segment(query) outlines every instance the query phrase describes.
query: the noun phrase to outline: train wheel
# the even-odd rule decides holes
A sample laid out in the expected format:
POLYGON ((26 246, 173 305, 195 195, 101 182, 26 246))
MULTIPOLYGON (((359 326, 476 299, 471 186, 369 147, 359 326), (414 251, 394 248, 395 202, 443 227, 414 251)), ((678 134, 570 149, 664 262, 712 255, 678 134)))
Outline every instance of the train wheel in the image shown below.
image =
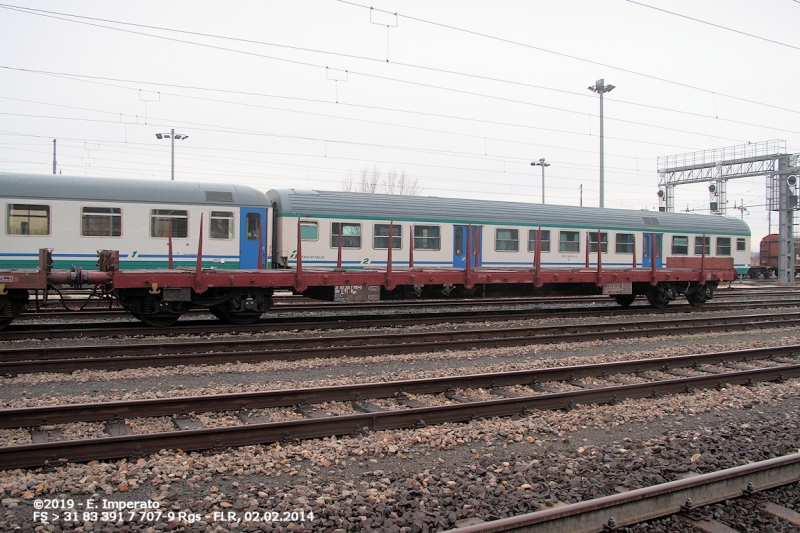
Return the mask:
POLYGON ((635 300, 636 296, 632 294, 628 295, 624 294, 622 295, 618 295, 614 297, 617 304, 624 308, 628 308, 635 300))
POLYGON ((165 315, 161 316, 145 315, 136 315, 136 317, 144 323, 148 325, 153 327, 162 328, 169 327, 177 323, 180 318, 180 315, 165 315))
POLYGON ((672 298, 671 298, 663 291, 657 287, 651 287, 646 291, 646 296, 651 306, 658 309, 662 309, 666 307, 669 303, 672 298))
POLYGON ((247 311, 237 312, 226 309, 221 306, 213 306, 208 309, 213 315, 225 323, 239 325, 249 325, 258 321, 261 317, 263 313, 255 311, 247 311))
POLYGON ((25 291, 24 298, 0 297, 0 329, 2 329, 9 325, 16 317, 20 315, 26 304, 27 298, 27 291, 25 291))
POLYGON ((209 312, 218 319, 222 321, 226 321, 225 312, 221 310, 216 306, 212 306, 208 308, 209 312))
POLYGON ((686 297, 689 303, 693 307, 698 308, 702 308, 707 300, 705 296, 700 294, 696 292, 697 293, 687 294, 686 297))
POLYGON ((702 308, 707 301, 713 298, 713 293, 714 287, 710 285, 698 286, 693 292, 687 292, 686 297, 691 306, 698 308, 702 308))

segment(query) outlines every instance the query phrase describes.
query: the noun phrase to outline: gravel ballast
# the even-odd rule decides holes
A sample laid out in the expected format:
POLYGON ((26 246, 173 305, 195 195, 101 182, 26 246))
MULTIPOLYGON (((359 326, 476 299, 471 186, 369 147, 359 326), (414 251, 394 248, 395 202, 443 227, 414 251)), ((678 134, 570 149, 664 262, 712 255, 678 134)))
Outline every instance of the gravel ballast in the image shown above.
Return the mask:
MULTIPOLYGON (((520 419, 495 419, 302 442, 245 447, 213 453, 185 453, 176 449, 141 458, 57 466, 49 470, 0 471, 0 530, 99 531, 138 530, 244 531, 438 531, 455 527, 470 519, 490 520, 589 499, 800 451, 800 433, 796 414, 800 405, 800 379, 784 383, 729 387, 653 399, 630 400, 611 406, 578 406, 567 412, 536 412, 520 419), (33 522, 34 501, 45 498, 106 501, 159 501, 162 511, 200 516, 198 520, 98 522, 33 522), (215 520, 214 511, 244 516, 248 513, 313 511, 314 520, 271 522, 215 520)), ((303 387, 544 367, 800 343, 793 329, 670 337, 378 357, 76 373, 69 375, 29 375, 1 379, 0 400, 8 407, 303 387)), ((668 520, 638 527, 637 531, 683 531, 668 520)), ((784 505, 797 510, 797 486, 779 490, 784 505)), ((224 425, 235 422, 222 415, 209 415, 209 424, 224 425)), ((756 510, 732 521, 753 524, 756 510)), ((25 437, 18 431, 0 434, 4 441, 25 437)), ((86 424, 87 435, 98 431, 94 424, 86 424)))

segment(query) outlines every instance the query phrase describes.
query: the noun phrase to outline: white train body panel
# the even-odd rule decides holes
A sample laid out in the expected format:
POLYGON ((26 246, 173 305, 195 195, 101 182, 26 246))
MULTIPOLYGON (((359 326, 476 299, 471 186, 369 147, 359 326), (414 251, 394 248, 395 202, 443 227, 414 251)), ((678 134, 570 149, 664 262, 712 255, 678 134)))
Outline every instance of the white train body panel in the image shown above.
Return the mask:
MULTIPOLYGON (((265 195, 253 189, 223 184, 206 184, 144 180, 125 180, 59 176, 35 176, 16 174, 0 174, 0 203, 3 209, 3 230, 0 234, 0 269, 36 267, 40 247, 53 249, 54 268, 68 268, 72 265, 95 269, 98 249, 119 250, 121 269, 167 268, 169 258, 169 234, 172 233, 173 260, 175 268, 196 266, 202 216, 203 238, 203 266, 224 269, 257 268, 259 238, 245 235, 248 225, 260 224, 264 231, 261 237, 262 251, 266 252, 271 231, 271 209, 265 195)), ((262 266, 269 263, 268 257, 262 257, 262 266)))
MULTIPOLYGON (((750 230, 741 220, 705 215, 621 210, 438 198, 313 191, 275 190, 266 193, 277 206, 276 261, 287 268, 296 265, 298 219, 303 227, 302 254, 304 267, 332 267, 337 264, 339 224, 343 230, 342 264, 343 268, 385 267, 387 260, 388 225, 392 224, 395 237, 392 254, 393 265, 398 268, 408 266, 413 231, 414 235, 413 264, 420 268, 464 268, 466 263, 466 236, 468 228, 480 236, 473 266, 500 268, 533 268, 536 231, 542 230, 542 267, 585 267, 588 234, 591 239, 588 258, 591 269, 597 267, 597 233, 599 228, 603 269, 628 268, 634 266, 651 267, 652 240, 656 241, 656 268, 665 267, 668 257, 697 258, 702 256, 704 234, 706 239, 706 258, 731 257, 737 270, 742 274, 750 265, 750 230)), ((475 254, 474 242, 469 250, 475 254)))

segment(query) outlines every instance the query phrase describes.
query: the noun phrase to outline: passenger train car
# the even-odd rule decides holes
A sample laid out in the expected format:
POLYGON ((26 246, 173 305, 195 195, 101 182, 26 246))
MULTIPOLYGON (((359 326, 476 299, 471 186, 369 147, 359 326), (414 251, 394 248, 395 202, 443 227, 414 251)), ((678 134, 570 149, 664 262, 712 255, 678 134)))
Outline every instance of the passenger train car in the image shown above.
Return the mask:
POLYGON ((270 203, 264 193, 248 186, 193 182, 31 175, 2 173, 0 177, 0 200, 3 204, 4 230, 0 235, 0 270, 37 267, 39 248, 53 248, 53 268, 95 268, 98 249, 120 250, 120 268, 129 269, 168 268, 170 235, 173 248, 174 266, 195 266, 201 214, 204 219, 204 266, 226 269, 251 269, 270 264, 269 248, 271 237, 270 203))
POLYGON ((650 267, 654 259, 658 269, 666 265, 667 258, 702 257, 704 243, 706 257, 730 257, 739 273, 748 272, 750 256, 750 229, 743 221, 718 216, 429 197, 298 190, 269 190, 267 194, 276 207, 275 259, 278 267, 293 267, 299 219, 304 265, 331 267, 337 265, 340 231, 343 267, 362 268, 368 265, 385 265, 391 222, 393 257, 396 264, 407 264, 413 246, 413 264, 427 268, 465 268, 468 225, 473 229, 471 267, 529 268, 533 263, 537 229, 541 229, 541 266, 546 267, 584 266, 588 251, 589 266, 596 266, 599 244, 603 268, 650 267))
MULTIPOLYGON (((139 289, 120 278, 108 287, 133 314, 151 324, 169 325, 192 305, 205 305, 217 316, 239 324, 254 321, 268 308, 273 288, 289 287, 314 297, 332 298, 335 283, 383 284, 382 297, 420 296, 424 288, 437 294, 472 295, 479 284, 483 294, 517 295, 559 293, 599 294, 603 284, 618 277, 601 278, 600 271, 627 270, 628 290, 615 296, 621 305, 630 305, 637 294, 645 294, 653 305, 662 306, 681 293, 697 306, 712 296, 715 283, 700 282, 701 256, 707 269, 716 259, 720 272, 746 272, 749 266, 750 232, 744 221, 716 216, 443 198, 282 189, 265 193, 244 185, 0 173, 0 201, 4 213, 0 244, 0 273, 41 266, 40 249, 52 249, 53 268, 96 268, 98 250, 117 250, 119 272, 141 272, 150 289, 139 289), (195 285, 159 290, 151 280, 171 266, 196 268, 198 255, 214 284, 205 284, 200 275, 181 282, 195 285), (315 286, 302 281, 298 260, 298 247, 304 268, 364 272, 361 276, 315 277, 315 286), (584 269, 581 273, 559 277, 552 271, 544 287, 530 277, 537 245, 541 252, 537 269, 584 269), (676 268, 695 269, 691 282, 674 283, 680 278, 645 274, 641 269, 663 269, 671 260, 676 268), (399 284, 390 280, 389 256, 395 269, 429 272, 425 277, 408 271, 399 284), (506 271, 500 281, 489 272, 471 278, 469 271, 506 271), (385 270, 385 283, 373 275, 385 270), (220 277, 215 273, 231 271, 231 276, 220 277), (284 274, 296 272, 293 282, 284 274), (597 269, 596 277, 584 267, 597 269)), ((16 289, 15 296, 4 296, 4 285, 0 282, 0 320, 10 321, 27 299, 24 289, 16 289)))

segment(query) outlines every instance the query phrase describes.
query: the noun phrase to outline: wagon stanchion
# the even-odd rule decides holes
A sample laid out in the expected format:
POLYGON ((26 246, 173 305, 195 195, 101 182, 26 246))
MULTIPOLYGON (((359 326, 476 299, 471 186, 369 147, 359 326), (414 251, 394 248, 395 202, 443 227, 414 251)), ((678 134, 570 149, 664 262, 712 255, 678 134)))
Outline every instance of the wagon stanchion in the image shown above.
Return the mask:
POLYGON ((408 264, 409 269, 413 269, 414 265, 414 225, 410 224, 410 237, 409 260, 409 266, 408 264))
POLYGON ((534 287, 540 288, 543 284, 540 277, 541 269, 541 226, 538 227, 536 234, 535 247, 534 254, 534 269, 535 273, 534 280, 534 287))
POLYGON ((706 253, 705 255, 706 245, 706 234, 704 233, 702 237, 702 252, 701 256, 700 277, 700 285, 703 286, 706 284, 705 261, 706 253))
POLYGON ((299 293, 303 289, 302 285, 303 281, 302 270, 302 242, 300 230, 301 228, 301 221, 298 216, 297 231, 297 242, 296 263, 295 284, 295 288, 299 293))
POLYGON ((650 282, 651 286, 657 286, 656 271, 656 255, 655 232, 651 232, 650 250, 651 268, 651 278, 650 282))
POLYGON ((336 269, 337 271, 342 270, 342 222, 339 222, 338 241, 337 265, 336 269))
POLYGON ((260 213, 259 215, 258 229, 259 237, 258 252, 257 269, 260 270, 263 268, 262 256, 264 251, 263 248, 263 233, 264 229, 262 227, 260 213))
POLYGON ((586 234, 586 238, 585 259, 585 268, 588 269, 589 267, 589 233, 587 230, 586 234))
POLYGON ((481 240, 480 227, 475 227, 474 230, 476 235, 474 255, 475 259, 475 267, 480 267, 480 254, 481 240))
POLYGON ((464 284, 465 288, 469 289, 473 287, 474 283, 472 281, 472 272, 471 265, 472 261, 471 236, 472 228, 471 223, 469 223, 467 229, 466 263, 465 270, 465 280, 464 284))
POLYGON ((201 281, 203 249, 203 219, 204 213, 201 213, 200 226, 200 232, 198 244, 197 259, 196 263, 195 280, 195 288, 196 292, 203 292, 199 290, 201 281))
POLYGON ((602 277, 602 249, 601 232, 601 228, 598 228, 597 237, 597 272, 596 285, 601 288, 603 284, 602 277))
POLYGON ((393 251, 393 246, 392 242, 393 238, 393 220, 391 220, 389 226, 389 237, 387 258, 387 262, 386 277, 385 286, 386 290, 392 290, 396 287, 392 280, 393 251))
POLYGON ((171 228, 172 224, 170 219, 170 223, 168 225, 168 267, 171 271, 174 268, 173 263, 173 247, 172 232, 171 228))

